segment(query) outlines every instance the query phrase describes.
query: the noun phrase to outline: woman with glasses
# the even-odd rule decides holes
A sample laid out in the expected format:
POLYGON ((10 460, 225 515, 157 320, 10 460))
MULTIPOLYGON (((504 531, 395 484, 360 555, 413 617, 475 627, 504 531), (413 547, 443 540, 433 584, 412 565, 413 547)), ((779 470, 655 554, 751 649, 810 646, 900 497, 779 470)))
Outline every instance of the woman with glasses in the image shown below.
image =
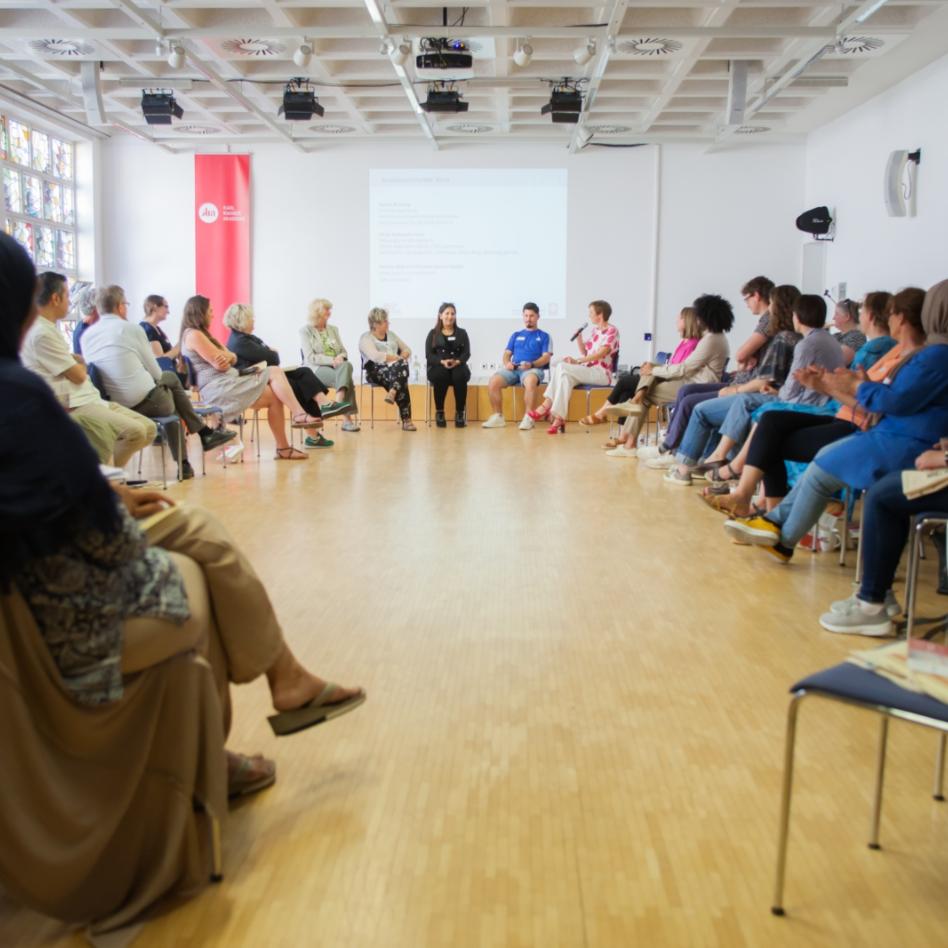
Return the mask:
POLYGON ((144 318, 139 324, 144 331, 153 352, 160 367, 164 370, 175 372, 186 389, 189 385, 187 366, 182 357, 179 345, 173 345, 159 324, 168 317, 169 305, 163 295, 153 294, 146 297, 144 304, 144 318))

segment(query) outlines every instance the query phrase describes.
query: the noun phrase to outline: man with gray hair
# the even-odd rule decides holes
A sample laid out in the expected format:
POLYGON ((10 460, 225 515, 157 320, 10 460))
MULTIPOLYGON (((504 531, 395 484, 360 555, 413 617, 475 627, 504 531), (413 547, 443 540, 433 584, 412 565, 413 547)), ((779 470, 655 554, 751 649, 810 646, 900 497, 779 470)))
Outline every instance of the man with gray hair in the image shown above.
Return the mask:
MULTIPOLYGON (((125 292, 120 286, 112 285, 100 289, 95 300, 100 319, 82 335, 82 352, 88 364, 94 364, 105 388, 111 399, 141 414, 152 418, 176 414, 184 421, 188 431, 199 435, 204 451, 209 451, 231 440, 237 434, 232 431, 210 429, 194 411, 189 397, 175 373, 161 370, 143 330, 127 320, 128 305, 125 292)), ((179 460, 179 425, 175 423, 168 426, 170 448, 174 459, 179 460)), ((180 458, 182 477, 186 479, 195 476, 187 457, 180 458)))
POLYGON ((97 321, 99 316, 96 306, 96 288, 90 284, 82 288, 77 297, 76 308, 78 315, 72 338, 72 351, 76 356, 81 354, 80 340, 86 329, 97 321))

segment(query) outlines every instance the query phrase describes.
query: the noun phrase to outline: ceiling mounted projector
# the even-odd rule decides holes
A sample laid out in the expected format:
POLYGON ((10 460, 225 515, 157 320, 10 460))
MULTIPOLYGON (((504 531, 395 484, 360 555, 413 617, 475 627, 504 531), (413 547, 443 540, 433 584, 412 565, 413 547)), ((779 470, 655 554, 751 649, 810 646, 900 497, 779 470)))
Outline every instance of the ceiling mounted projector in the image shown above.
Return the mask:
POLYGON ((325 110, 318 102, 312 87, 305 79, 295 79, 286 84, 282 103, 277 113, 284 115, 287 120, 296 121, 310 121, 314 114, 323 117, 325 110))
POLYGON ((419 40, 419 53, 416 57, 416 70, 446 70, 471 69, 473 65, 473 57, 466 43, 462 40, 434 37, 424 37, 419 40))
POLYGON ((149 125, 170 125, 173 117, 180 119, 183 115, 183 111, 176 102, 173 95, 170 91, 142 91, 141 106, 144 118, 149 125))
POLYGON ((575 86, 561 85, 554 88, 552 92, 550 102, 541 107, 541 115, 551 115, 553 123, 577 123, 583 106, 582 94, 575 86))
POLYGON ((454 113, 467 112, 469 108, 469 103, 460 99, 460 95, 456 90, 446 89, 429 88, 426 102, 421 103, 421 108, 427 112, 454 113))

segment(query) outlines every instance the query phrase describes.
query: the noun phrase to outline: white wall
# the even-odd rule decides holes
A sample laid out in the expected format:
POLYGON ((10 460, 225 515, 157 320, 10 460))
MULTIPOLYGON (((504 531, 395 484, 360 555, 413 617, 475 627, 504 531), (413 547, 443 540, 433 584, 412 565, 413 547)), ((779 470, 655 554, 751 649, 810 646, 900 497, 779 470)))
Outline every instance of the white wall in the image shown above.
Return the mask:
MULTIPOLYGON (((584 321, 588 300, 599 297, 610 300, 623 339, 622 362, 637 363, 649 353, 642 334, 650 327, 656 148, 618 149, 589 148, 575 157, 546 146, 488 146, 435 152, 425 145, 345 147, 307 156, 276 144, 253 149, 253 300, 260 334, 292 363, 298 356, 297 327, 303 323, 308 300, 321 295, 334 301, 334 317, 352 351, 372 302, 368 297, 368 179, 370 168, 567 167, 569 174, 568 319, 541 323, 553 336, 557 353, 569 352, 568 337, 584 321)), ((661 151, 661 195, 658 295, 659 349, 674 346, 674 315, 700 292, 717 292, 729 298, 742 314, 739 288, 743 281, 759 272, 793 283, 799 276, 801 239, 792 222, 802 208, 804 155, 801 146, 758 147, 712 154, 697 146, 664 146, 661 151)), ((167 295, 175 315, 194 290, 193 155, 171 155, 139 141, 115 139, 102 149, 102 191, 100 209, 104 247, 99 279, 122 284, 134 302, 153 292, 167 295)), ((475 375, 483 362, 496 361, 512 327, 508 320, 470 323, 475 375)), ((432 300, 430 314, 392 326, 417 352, 434 320, 439 300, 432 300)), ((498 220, 497 227, 521 227, 529 234, 529 221, 498 220)), ((735 335, 743 337, 751 322, 741 320, 735 335)), ((522 301, 543 293, 525 286, 522 301)), ((453 298, 449 285, 442 297, 453 298)))
POLYGON ((926 287, 948 277, 948 126, 943 119, 948 98, 948 57, 943 57, 880 95, 810 135, 806 158, 806 206, 834 205, 837 213, 837 237, 827 248, 826 280, 829 287, 845 281, 851 299, 875 289, 894 290, 911 284, 926 287), (918 210, 916 218, 888 218, 884 202, 883 179, 889 153, 894 150, 914 150, 920 147, 923 153, 918 178, 918 210))

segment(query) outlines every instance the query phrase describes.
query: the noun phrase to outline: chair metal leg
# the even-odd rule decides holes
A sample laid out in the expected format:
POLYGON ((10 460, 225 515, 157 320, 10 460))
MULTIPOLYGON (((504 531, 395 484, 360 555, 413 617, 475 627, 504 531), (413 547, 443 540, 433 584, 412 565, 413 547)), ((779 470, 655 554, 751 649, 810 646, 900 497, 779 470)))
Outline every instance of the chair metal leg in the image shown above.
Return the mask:
POLYGON ((778 846, 774 895, 771 911, 776 916, 784 916, 783 899, 793 781, 797 716, 802 699, 807 695, 802 691, 794 694, 789 705, 786 728, 783 781, 779 822, 778 846))
POLYGON ((861 583, 863 567, 862 557, 864 530, 861 523, 857 540, 856 561, 856 567, 853 585, 858 589, 861 583))
POLYGON ((871 831, 871 837, 868 845, 870 849, 877 850, 881 848, 879 841, 879 835, 886 754, 889 719, 887 715, 882 715, 877 761, 876 778, 873 807, 871 831))
POLYGON ((159 435, 159 440, 161 459, 161 466, 163 486, 163 490, 167 490, 167 483, 165 457, 165 443, 167 439, 167 433, 163 426, 159 425, 158 427, 159 435))
POLYGON ((936 759, 935 774, 933 792, 933 797, 936 801, 943 802, 945 798, 944 795, 944 778, 946 747, 946 741, 948 741, 948 734, 942 732, 939 736, 939 744, 936 759))
POLYGON ((846 488, 843 493, 843 512, 842 523, 840 531, 841 541, 840 545, 839 566, 846 566, 846 554, 848 545, 849 531, 849 516, 850 500, 854 495, 850 488, 846 488))
POLYGON ((913 637, 915 622, 916 595, 919 561, 921 554, 922 534, 925 524, 924 518, 914 516, 911 521, 909 539, 909 553, 906 574, 906 595, 905 614, 907 619, 906 636, 909 640, 913 637))
POLYGON ((220 820, 207 809, 205 812, 208 822, 210 842, 211 867, 210 882, 219 884, 223 878, 221 834, 220 820))
POLYGON ((513 416, 513 420, 516 421, 518 413, 517 406, 517 387, 515 384, 512 388, 512 396, 513 416))
POLYGON ((256 448, 256 456, 259 461, 261 454, 259 427, 259 410, 255 409, 252 421, 252 438, 255 442, 256 448))

